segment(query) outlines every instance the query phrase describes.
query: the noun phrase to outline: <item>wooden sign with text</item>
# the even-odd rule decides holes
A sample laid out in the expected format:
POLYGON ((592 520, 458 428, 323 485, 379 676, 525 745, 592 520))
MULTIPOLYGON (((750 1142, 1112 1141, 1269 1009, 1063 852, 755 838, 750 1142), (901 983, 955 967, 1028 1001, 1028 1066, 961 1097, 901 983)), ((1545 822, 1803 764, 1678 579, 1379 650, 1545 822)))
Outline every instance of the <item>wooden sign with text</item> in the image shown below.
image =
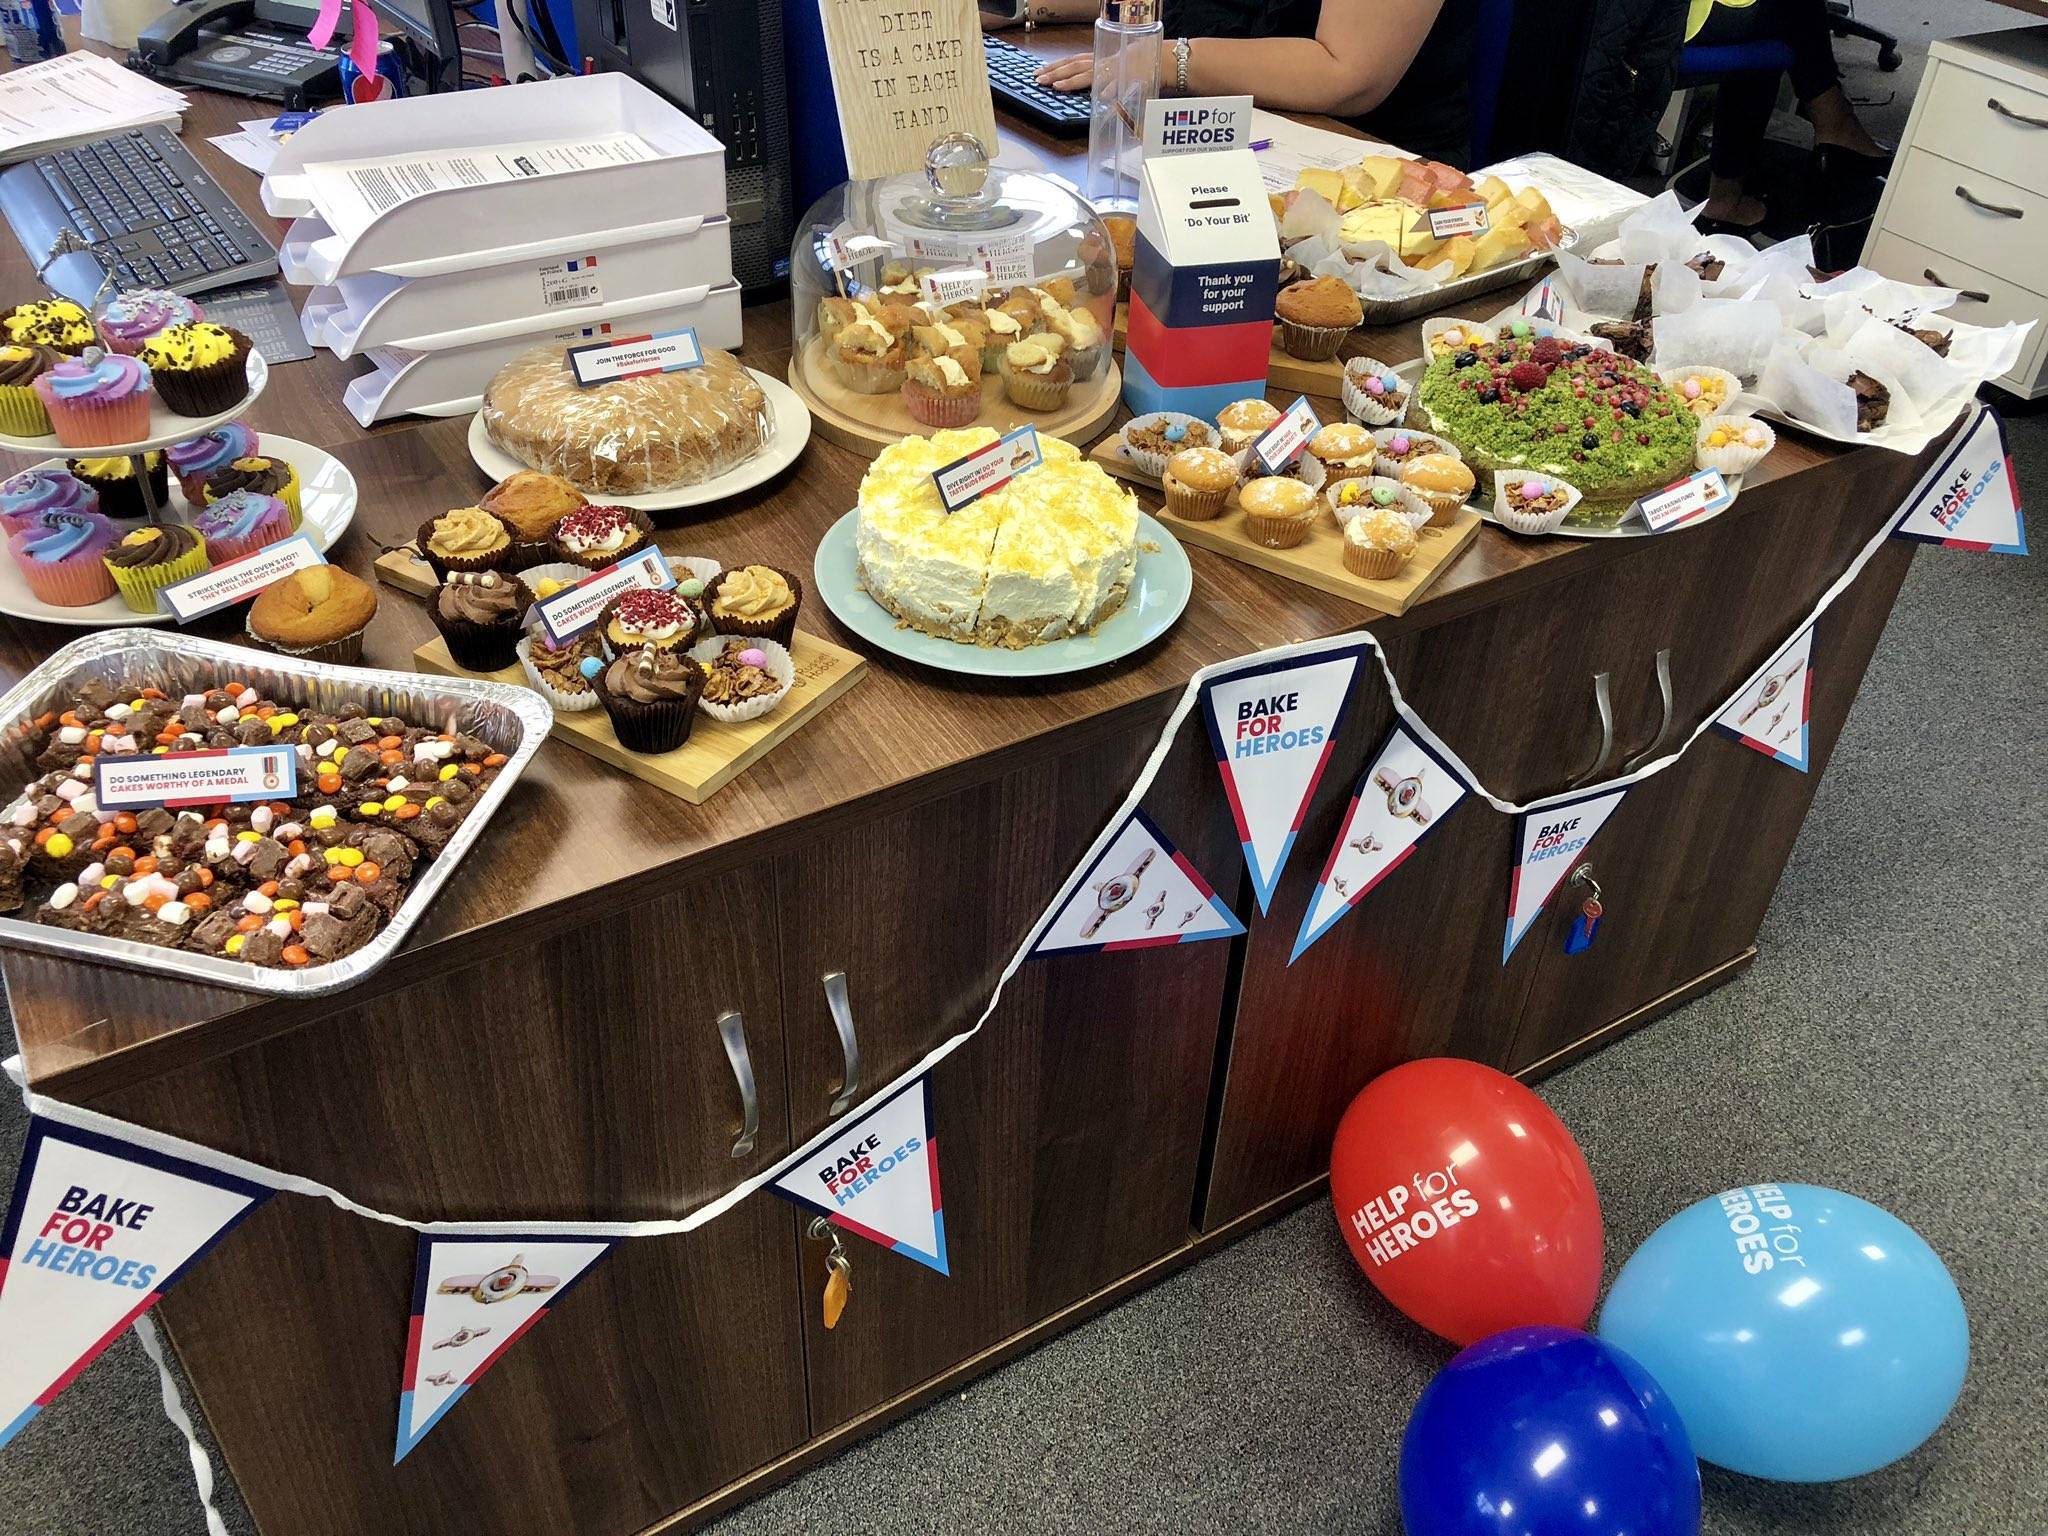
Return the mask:
POLYGON ((920 171, 933 140, 960 131, 976 135, 993 157, 998 141, 975 0, 819 0, 849 177, 856 180, 920 171))

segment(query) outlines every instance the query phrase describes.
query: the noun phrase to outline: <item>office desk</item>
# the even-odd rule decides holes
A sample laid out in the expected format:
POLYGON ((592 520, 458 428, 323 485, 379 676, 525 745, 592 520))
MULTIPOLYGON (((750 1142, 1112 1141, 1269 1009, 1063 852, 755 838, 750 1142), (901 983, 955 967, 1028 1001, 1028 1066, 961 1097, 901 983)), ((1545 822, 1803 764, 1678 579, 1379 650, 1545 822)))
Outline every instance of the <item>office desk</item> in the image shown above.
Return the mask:
MULTIPOLYGON (((818 977, 846 971, 863 1059, 858 1102, 979 1015, 999 967, 1130 783, 1188 675, 1209 661, 1369 624, 1386 643, 1406 695, 1496 791, 1522 799, 1560 788, 1596 754, 1591 675, 1612 673, 1623 750, 1642 750, 1659 728, 1653 658, 1671 649, 1681 731, 1766 657, 1904 494, 1919 466, 1880 451, 1841 452, 1788 435, 1730 513, 1681 536, 1627 543, 1523 542, 1488 528, 1419 606, 1395 620, 1193 549, 1194 599, 1168 635, 1119 667, 1048 682, 966 681, 872 654, 865 683, 707 804, 696 808, 550 743, 399 956, 354 991, 298 1004, 16 952, 0 960, 35 1088, 335 1185, 366 1205, 428 1219, 654 1218, 694 1210, 824 1127, 844 1070, 818 977), (761 1095, 759 1144, 734 1158, 740 1104, 714 1020, 739 1010, 761 1095)), ((1402 877, 1290 968, 1287 952, 1352 780, 1391 718, 1377 681, 1362 686, 1269 917, 1255 915, 1206 741, 1184 729, 1145 805, 1250 923, 1244 941, 1035 962, 1013 982, 985 1032, 933 1074, 952 1276, 851 1240, 853 1301, 835 1331, 818 1318, 826 1249, 792 1208, 763 1193, 688 1236, 622 1243, 399 1467, 390 1463, 415 1249, 411 1233, 285 1195, 236 1229, 159 1308, 253 1512, 271 1533, 627 1532, 692 1524, 1049 1336, 1316 1191, 1337 1114, 1372 1072, 1416 1055, 1451 1052, 1538 1074, 1740 970, 1911 555, 1891 545, 1820 626, 1809 776, 1712 737, 1629 796, 1592 850, 1612 915, 1596 949, 1567 963, 1554 911, 1503 966, 1499 951, 1511 823, 1479 807, 1456 819, 1402 877)), ((376 550, 485 488, 454 419, 356 427, 337 403, 350 366, 326 356, 277 369, 254 424, 316 443, 348 463, 363 490, 355 527, 334 558, 366 577, 376 550)), ((820 534, 853 504, 863 461, 816 440, 792 471, 663 531, 664 547, 808 571, 820 534)), ((401 669, 432 631, 418 601, 386 589, 364 660, 401 669)), ((255 182, 204 145, 249 106, 197 94, 185 137, 253 213, 255 182)), ((745 360, 778 375, 789 358, 786 306, 749 310, 745 360)), ((11 682, 72 632, 0 624, 0 676, 11 682)), ((1391 362, 1419 351, 1407 327, 1354 343, 1391 362)), ((29 291, 28 262, 0 252, 0 294, 29 291)), ((800 627, 859 649, 813 598, 800 627)), ((1078 151, 1026 134, 1050 160, 1078 151)))

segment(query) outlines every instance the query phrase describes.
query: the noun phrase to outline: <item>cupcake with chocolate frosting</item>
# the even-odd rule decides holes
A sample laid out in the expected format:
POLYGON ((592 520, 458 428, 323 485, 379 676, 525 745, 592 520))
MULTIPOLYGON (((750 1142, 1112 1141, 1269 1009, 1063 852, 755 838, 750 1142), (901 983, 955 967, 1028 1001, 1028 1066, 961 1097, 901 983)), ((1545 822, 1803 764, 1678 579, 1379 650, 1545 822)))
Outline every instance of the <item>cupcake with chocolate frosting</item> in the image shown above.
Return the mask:
POLYGON ((594 684, 621 746, 638 753, 658 753, 675 750, 688 738, 705 681, 704 669, 685 653, 650 646, 620 654, 595 676, 594 684))
POLYGON ((105 565, 128 608, 139 613, 156 612, 159 588, 196 576, 208 568, 208 545, 202 534, 182 524, 162 524, 133 529, 104 553, 105 565))
POLYGON ((294 530, 301 519, 300 478, 294 467, 283 459, 259 454, 252 454, 233 460, 207 476, 202 486, 202 501, 210 503, 241 489, 278 497, 290 509, 294 530))
POLYGON ((0 344, 0 432, 19 437, 36 437, 48 435, 52 429, 49 416, 40 397, 33 388, 33 381, 49 371, 64 359, 62 354, 46 346, 22 343, 0 344))
POLYGON ((470 671, 494 672, 513 663, 524 613, 532 601, 531 593, 515 575, 488 570, 480 572, 454 572, 438 589, 429 611, 456 664, 470 671))

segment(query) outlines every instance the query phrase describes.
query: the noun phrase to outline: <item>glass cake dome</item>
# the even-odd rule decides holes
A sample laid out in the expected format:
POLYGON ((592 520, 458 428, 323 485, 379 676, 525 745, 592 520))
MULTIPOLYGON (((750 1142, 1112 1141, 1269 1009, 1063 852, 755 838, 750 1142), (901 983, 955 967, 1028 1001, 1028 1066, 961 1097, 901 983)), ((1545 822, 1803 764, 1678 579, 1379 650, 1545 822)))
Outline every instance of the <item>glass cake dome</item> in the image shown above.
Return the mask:
MULTIPOLYGON (((1089 203, 1067 186, 1045 176, 1001 168, 973 134, 943 136, 930 146, 922 171, 840 184, 819 199, 799 223, 790 259, 794 364, 815 381, 829 380, 833 315, 824 300, 851 300, 875 312, 885 305, 925 306, 920 325, 946 308, 966 316, 974 305, 990 310, 1032 288, 1029 304, 1053 303, 1068 312, 1086 310, 1101 338, 1102 372, 1108 367, 1118 268, 1109 233, 1089 203)), ((1072 331, 1057 312, 1048 308, 1036 328, 1072 331)), ((1090 333, 1086 320, 1080 322, 1083 353, 1090 333)))

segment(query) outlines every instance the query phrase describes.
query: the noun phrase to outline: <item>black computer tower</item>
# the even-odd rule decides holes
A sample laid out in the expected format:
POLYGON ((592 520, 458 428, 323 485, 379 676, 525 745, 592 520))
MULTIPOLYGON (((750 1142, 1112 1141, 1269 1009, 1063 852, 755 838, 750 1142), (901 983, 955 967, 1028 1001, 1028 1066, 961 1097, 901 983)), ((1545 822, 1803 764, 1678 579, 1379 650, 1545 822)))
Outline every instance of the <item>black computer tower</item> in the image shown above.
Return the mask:
POLYGON ((573 0, 578 46, 600 68, 627 71, 689 113, 725 145, 735 276, 748 299, 769 297, 786 285, 793 219, 782 13, 778 0, 573 0))

